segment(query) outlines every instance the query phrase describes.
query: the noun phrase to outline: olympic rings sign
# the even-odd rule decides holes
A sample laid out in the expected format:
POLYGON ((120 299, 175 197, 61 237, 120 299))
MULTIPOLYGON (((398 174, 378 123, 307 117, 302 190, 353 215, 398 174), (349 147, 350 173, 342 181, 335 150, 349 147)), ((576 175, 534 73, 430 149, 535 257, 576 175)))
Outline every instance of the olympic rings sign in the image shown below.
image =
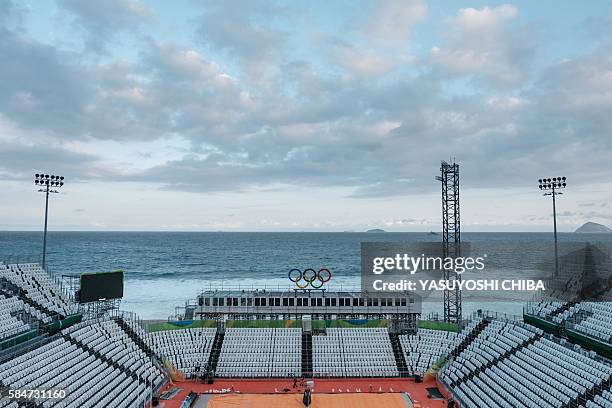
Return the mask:
POLYGON ((290 270, 288 274, 288 278, 290 281, 295 283, 298 288, 303 289, 311 288, 316 289, 320 289, 326 282, 330 281, 332 274, 328 269, 322 268, 317 271, 311 268, 306 269, 303 271, 295 268, 290 270))

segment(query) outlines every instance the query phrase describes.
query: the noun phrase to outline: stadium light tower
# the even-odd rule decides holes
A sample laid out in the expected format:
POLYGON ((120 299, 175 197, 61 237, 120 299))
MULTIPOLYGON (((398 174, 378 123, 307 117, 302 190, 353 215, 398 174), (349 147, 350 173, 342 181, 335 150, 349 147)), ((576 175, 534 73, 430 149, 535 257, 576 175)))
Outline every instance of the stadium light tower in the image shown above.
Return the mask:
POLYGON ((44 224, 43 247, 42 268, 45 269, 46 265, 46 249, 47 231, 48 209, 49 193, 60 193, 56 188, 61 188, 64 184, 64 177, 60 176, 38 173, 36 173, 34 181, 35 185, 42 187, 37 191, 45 193, 45 217, 44 224))
POLYGON ((558 276, 558 254, 557 233, 556 210, 556 195, 564 194, 556 190, 566 188, 566 177, 555 177, 553 178, 543 178, 538 180, 539 184, 539 189, 543 191, 547 191, 543 195, 552 197, 553 211, 554 237, 555 263, 555 277, 558 276))
MULTIPOLYGON (((450 164, 442 160, 440 169, 441 175, 436 177, 436 180, 441 181, 442 191, 442 232, 443 254, 444 258, 451 257, 455 258, 460 256, 460 213, 459 190, 459 164, 454 162, 450 164)), ((461 328, 462 322, 462 294, 458 284, 455 284, 455 288, 451 290, 447 289, 444 292, 444 322, 457 323, 461 328)), ((461 281, 461 275, 444 268, 444 279, 448 282, 452 280, 459 282, 461 281)))

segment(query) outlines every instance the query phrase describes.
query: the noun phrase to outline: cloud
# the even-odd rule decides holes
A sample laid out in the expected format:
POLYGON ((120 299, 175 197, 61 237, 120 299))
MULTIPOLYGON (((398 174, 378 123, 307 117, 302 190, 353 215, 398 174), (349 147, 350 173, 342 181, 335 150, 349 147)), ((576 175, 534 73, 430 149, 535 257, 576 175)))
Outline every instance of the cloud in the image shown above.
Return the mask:
POLYGON ((0 37, 0 52, 3 62, 0 66, 0 75, 3 79, 0 83, 0 112, 25 128, 42 128, 61 134, 72 134, 82 131, 84 118, 93 91, 88 72, 75 65, 76 55, 58 50, 54 47, 26 39, 17 32, 7 30, 0 37))
POLYGON ((4 27, 10 28, 14 29, 22 25, 25 12, 25 9, 11 0, 6 0, 0 3, 0 31, 4 27))
POLYGON ((588 220, 612 220, 612 212, 605 212, 590 211, 586 212, 580 213, 581 219, 588 220))
POLYGON ((89 1, 69 0, 56 0, 59 7, 72 13, 75 17, 74 23, 85 35, 85 47, 89 52, 102 53, 108 53, 107 49, 110 42, 116 39, 118 33, 135 30, 143 24, 152 21, 154 15, 144 4, 136 0, 93 0, 89 1))
POLYGON ((586 33, 598 42, 598 44, 610 44, 612 35, 612 13, 605 15, 601 15, 588 17, 577 25, 578 30, 586 33))
POLYGON ((434 69, 441 75, 454 76, 472 75, 477 80, 494 87, 510 87, 520 85, 525 81, 535 54, 537 37, 533 29, 525 27, 516 28, 509 25, 518 15, 518 11, 513 5, 501 5, 493 8, 486 6, 480 9, 468 8, 462 9, 448 23, 451 34, 445 44, 432 47, 429 56, 429 61, 434 69))
POLYGON ((200 43, 210 49, 224 52, 237 63, 241 73, 262 85, 270 86, 269 82, 274 82, 273 77, 277 72, 276 68, 278 63, 282 62, 289 38, 289 32, 270 23, 275 19, 284 19, 286 24, 293 17, 295 12, 286 7, 270 1, 256 0, 246 2, 238 0, 205 3, 203 14, 196 20, 198 24, 197 35, 200 43))
POLYGON ((330 60, 335 66, 339 66, 344 68, 349 72, 357 76, 370 78, 381 77, 393 70, 395 66, 393 59, 374 49, 354 45, 340 39, 326 35, 319 35, 315 37, 319 48, 323 54, 327 54, 330 60))
POLYGON ((386 47, 391 46, 406 46, 407 41, 412 28, 417 22, 421 21, 426 17, 428 9, 427 4, 421 0, 385 0, 370 3, 363 22, 359 29, 365 38, 386 47))
POLYGON ((18 180, 32 178, 35 173, 47 173, 49 169, 53 169, 54 174, 64 175, 67 182, 77 179, 90 179, 99 175, 95 166, 99 158, 94 155, 76 153, 62 147, 29 145, 17 142, 9 142, 3 141, 0 151, 0 177, 4 179, 14 179, 18 180))
POLYGON ((547 67, 533 91, 535 97, 541 101, 547 112, 563 115, 582 115, 603 121, 594 126, 604 125, 603 129, 610 130, 611 120, 609 113, 612 108, 612 63, 612 46, 602 46, 589 53, 573 59, 564 60, 547 67))
MULTIPOLYGON (((289 189, 299 186, 346 187, 352 197, 385 197, 440 189, 434 179, 440 160, 455 157, 461 164, 462 180, 469 187, 523 186, 545 172, 563 172, 572 182, 605 181, 609 177, 612 127, 610 94, 612 65, 610 49, 603 45, 572 59, 549 63, 525 81, 535 49, 532 42, 516 39, 523 29, 513 25, 519 14, 513 6, 462 10, 449 22, 455 35, 438 48, 443 59, 430 58, 421 69, 402 71, 388 56, 387 46, 375 41, 394 35, 405 41, 410 27, 423 16, 421 3, 387 3, 381 15, 399 6, 399 18, 387 29, 372 23, 372 41, 356 42, 341 33, 304 36, 317 51, 314 59, 291 49, 296 33, 286 33, 295 18, 295 12, 269 2, 223 3, 206 4, 197 25, 197 43, 149 40, 137 43, 133 59, 95 58, 64 50, 60 45, 39 41, 14 28, 1 28, 0 53, 5 63, 0 65, 0 114, 24 140, 11 139, 7 150, 11 155, 3 164, 4 174, 31 174, 33 162, 83 177, 154 183, 164 189, 199 192, 289 189), (127 173, 116 168, 112 149, 85 156, 74 146, 109 140, 123 143, 160 141, 170 137, 178 138, 183 151, 150 153, 149 145, 139 157, 162 157, 127 173), (483 88, 470 83, 466 92, 447 92, 454 78, 467 76, 492 86, 483 88), (35 151, 36 144, 54 149, 35 151)), ((104 27, 127 27, 127 22, 109 22, 101 15, 104 27)), ((146 19, 135 11, 125 18, 146 19)))

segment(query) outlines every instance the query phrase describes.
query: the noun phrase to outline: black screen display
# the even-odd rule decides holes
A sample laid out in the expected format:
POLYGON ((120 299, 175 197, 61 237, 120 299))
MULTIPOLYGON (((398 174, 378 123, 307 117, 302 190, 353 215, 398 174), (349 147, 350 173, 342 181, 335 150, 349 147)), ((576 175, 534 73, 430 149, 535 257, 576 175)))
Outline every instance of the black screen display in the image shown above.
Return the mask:
POLYGON ((106 272, 100 273, 82 274, 80 278, 80 302, 83 303, 91 302, 106 299, 115 299, 123 297, 123 271, 118 271, 114 272, 106 272))

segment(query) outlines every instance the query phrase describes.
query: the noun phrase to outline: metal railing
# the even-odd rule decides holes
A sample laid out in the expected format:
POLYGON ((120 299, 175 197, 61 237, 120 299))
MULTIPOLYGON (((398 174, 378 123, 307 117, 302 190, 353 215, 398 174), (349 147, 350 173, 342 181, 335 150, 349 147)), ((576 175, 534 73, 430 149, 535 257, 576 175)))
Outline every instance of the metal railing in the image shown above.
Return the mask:
POLYGON ((301 289, 290 283, 273 285, 271 284, 258 285, 251 284, 245 285, 235 284, 235 280, 231 280, 231 284, 227 284, 222 280, 221 282, 209 283, 208 287, 202 286, 198 294, 209 291, 251 291, 268 292, 272 291, 277 292, 293 292, 294 290, 305 291, 313 290, 312 291, 322 290, 340 292, 362 292, 362 289, 360 285, 336 284, 327 284, 319 289, 301 289))
POLYGON ((471 320, 482 318, 488 318, 512 322, 523 322, 523 316, 487 310, 479 310, 473 312, 471 316, 471 320))

